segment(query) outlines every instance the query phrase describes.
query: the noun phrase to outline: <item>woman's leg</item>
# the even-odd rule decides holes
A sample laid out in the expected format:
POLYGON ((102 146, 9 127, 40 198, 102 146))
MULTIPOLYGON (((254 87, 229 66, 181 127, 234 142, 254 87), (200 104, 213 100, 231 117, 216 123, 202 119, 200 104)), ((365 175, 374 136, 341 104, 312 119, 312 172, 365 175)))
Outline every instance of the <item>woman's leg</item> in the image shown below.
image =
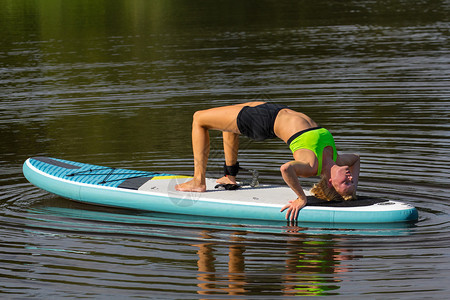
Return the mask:
MULTIPOLYGON (((223 132, 223 141, 225 160, 225 164, 228 166, 234 166, 237 162, 239 143, 239 134, 231 132, 223 132)), ((217 180, 217 183, 224 184, 236 184, 236 176, 228 175, 221 178, 217 180)))
POLYGON ((225 162, 227 166, 231 166, 236 164, 237 162, 238 153, 239 145, 239 134, 238 134, 231 132, 223 132, 223 142, 224 150, 225 162))
MULTIPOLYGON (((209 135, 208 130, 211 129, 219 130, 230 133, 230 136, 237 136, 239 132, 236 119, 238 114, 242 107, 242 105, 232 105, 234 106, 229 106, 214 108, 197 112, 194 114, 192 128, 192 142, 194 158, 194 177, 191 181, 175 186, 176 190, 183 191, 203 192, 206 190, 205 177, 206 169, 209 153, 209 135)), ((234 143, 230 146, 234 147, 234 143)))

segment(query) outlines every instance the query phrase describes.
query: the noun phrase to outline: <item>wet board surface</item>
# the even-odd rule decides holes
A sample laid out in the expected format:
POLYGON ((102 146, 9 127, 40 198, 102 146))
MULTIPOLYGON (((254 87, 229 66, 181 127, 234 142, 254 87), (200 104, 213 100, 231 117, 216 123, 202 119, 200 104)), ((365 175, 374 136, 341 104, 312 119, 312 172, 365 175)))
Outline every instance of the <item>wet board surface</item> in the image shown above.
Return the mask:
MULTIPOLYGON (((34 157, 27 160, 23 166, 23 172, 26 178, 33 184, 42 189, 60 196, 81 202, 98 205, 168 213, 214 217, 281 221, 285 220, 285 214, 279 211, 288 201, 296 198, 295 194, 288 186, 262 185, 257 187, 243 186, 236 190, 217 189, 215 179, 207 179, 207 191, 203 193, 191 192, 180 192, 175 190, 175 185, 190 180, 190 177, 171 174, 131 170, 124 168, 112 168, 48 157, 34 157)), ((385 223, 417 221, 419 212, 412 206, 402 202, 361 197, 357 200, 337 202, 333 201, 329 202, 320 200, 311 196, 305 191, 308 196, 308 204, 299 212, 298 221, 305 222, 336 223, 385 223)))

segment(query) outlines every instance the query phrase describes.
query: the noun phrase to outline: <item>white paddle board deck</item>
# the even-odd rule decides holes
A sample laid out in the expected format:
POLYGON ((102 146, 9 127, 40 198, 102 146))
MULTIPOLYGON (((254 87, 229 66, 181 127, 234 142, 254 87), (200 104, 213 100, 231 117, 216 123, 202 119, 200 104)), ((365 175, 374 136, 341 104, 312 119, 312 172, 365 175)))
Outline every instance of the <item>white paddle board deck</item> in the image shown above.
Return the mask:
MULTIPOLYGON (((285 214, 279 211, 288 201, 296 198, 295 194, 288 186, 263 185, 256 187, 244 186, 236 190, 215 189, 216 183, 214 179, 207 179, 207 191, 203 193, 189 192, 180 192, 175 190, 175 185, 191 179, 186 176, 104 167, 88 164, 47 157, 34 157, 27 160, 23 166, 24 175, 31 183, 42 189, 60 196, 89 204, 168 213, 214 217, 267 220, 280 221, 285 220, 285 214)), ((364 198, 357 200, 338 202, 326 202, 308 195, 308 204, 299 212, 298 221, 303 222, 338 223, 384 223, 418 221, 418 212, 414 207, 408 204, 396 201, 364 198)))

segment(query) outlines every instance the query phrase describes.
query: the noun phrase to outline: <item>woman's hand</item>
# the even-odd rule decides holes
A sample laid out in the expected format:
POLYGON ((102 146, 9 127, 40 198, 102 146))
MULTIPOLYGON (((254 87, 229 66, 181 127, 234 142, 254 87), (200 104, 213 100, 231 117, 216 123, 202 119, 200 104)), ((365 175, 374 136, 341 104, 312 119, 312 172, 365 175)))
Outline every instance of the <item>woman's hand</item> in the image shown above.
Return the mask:
POLYGON ((296 221, 299 213, 301 209, 305 206, 307 202, 306 198, 298 197, 298 198, 294 200, 290 200, 288 204, 287 204, 282 208, 280 212, 282 212, 287 209, 286 216, 286 220, 295 221, 296 221))
POLYGON ((339 166, 343 166, 345 165, 349 166, 350 171, 352 175, 352 178, 355 189, 354 187, 355 194, 358 185, 360 170, 360 156, 357 154, 340 154, 342 155, 338 155, 338 158, 336 162, 339 166))

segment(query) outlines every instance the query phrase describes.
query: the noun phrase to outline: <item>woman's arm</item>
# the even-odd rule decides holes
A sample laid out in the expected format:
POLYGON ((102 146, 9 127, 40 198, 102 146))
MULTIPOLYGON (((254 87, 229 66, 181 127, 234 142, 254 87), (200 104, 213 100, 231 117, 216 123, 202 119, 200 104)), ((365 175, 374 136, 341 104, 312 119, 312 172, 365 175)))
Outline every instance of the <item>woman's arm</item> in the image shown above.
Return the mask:
POLYGON ((357 154, 342 154, 338 156, 336 163, 340 166, 344 166, 343 165, 349 166, 350 170, 352 174, 353 180, 355 187, 355 191, 358 184, 359 177, 360 171, 360 156, 357 154))
POLYGON ((297 161, 291 161, 281 166, 280 170, 283 178, 287 185, 296 193, 297 199, 288 201, 290 202, 281 209, 281 213, 282 212, 287 209, 286 219, 293 221, 297 219, 299 212, 307 203, 307 199, 302 187, 298 179, 299 176, 304 177, 309 177, 313 173, 312 169, 309 164, 303 162, 297 161))
POLYGON ((341 166, 345 165, 350 167, 360 160, 360 156, 357 154, 339 154, 337 158, 336 163, 337 164, 340 166, 341 166))

